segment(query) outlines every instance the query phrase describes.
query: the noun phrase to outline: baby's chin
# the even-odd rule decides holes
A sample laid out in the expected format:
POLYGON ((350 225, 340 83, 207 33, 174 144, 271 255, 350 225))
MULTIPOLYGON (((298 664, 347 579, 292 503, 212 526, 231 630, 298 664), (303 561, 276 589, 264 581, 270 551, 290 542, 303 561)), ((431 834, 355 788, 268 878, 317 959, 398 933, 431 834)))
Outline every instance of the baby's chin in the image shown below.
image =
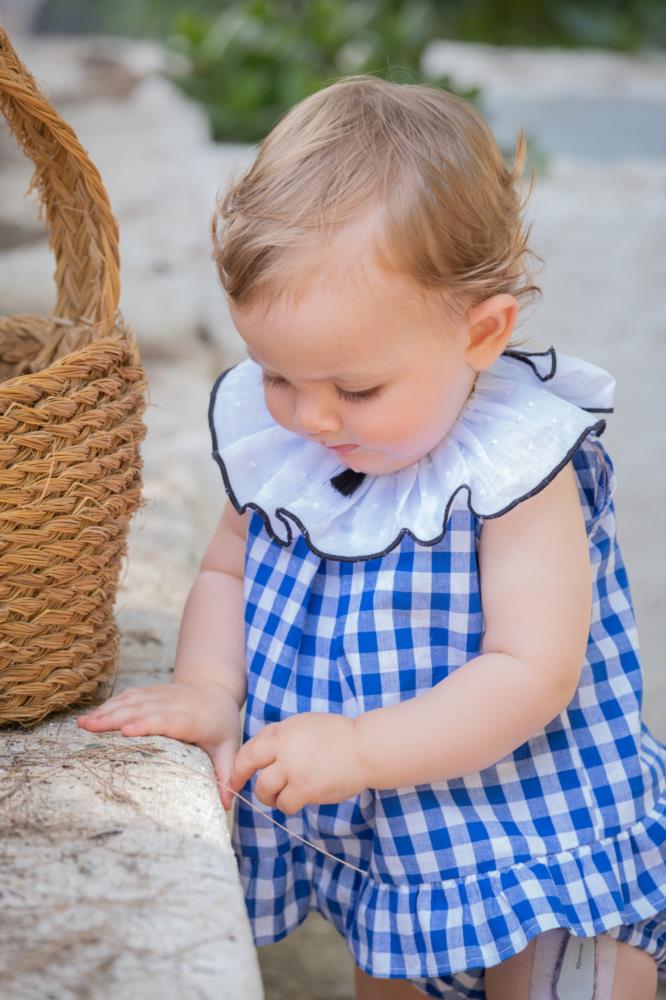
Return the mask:
POLYGON ((357 449, 359 450, 339 456, 341 462, 354 471, 371 475, 380 475, 394 473, 415 463, 423 456, 419 455, 412 457, 400 457, 377 453, 373 454, 369 449, 357 449))

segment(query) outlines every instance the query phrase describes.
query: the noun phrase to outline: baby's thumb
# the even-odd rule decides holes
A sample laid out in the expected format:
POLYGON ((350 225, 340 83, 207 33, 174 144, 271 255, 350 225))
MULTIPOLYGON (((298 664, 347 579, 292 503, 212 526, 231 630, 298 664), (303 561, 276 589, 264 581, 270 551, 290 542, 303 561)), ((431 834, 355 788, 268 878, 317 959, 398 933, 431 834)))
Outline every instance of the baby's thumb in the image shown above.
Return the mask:
POLYGON ((215 749, 211 755, 212 762, 215 770, 217 782, 223 806, 226 811, 230 809, 233 803, 233 794, 228 788, 236 752, 236 748, 232 740, 227 740, 215 749))

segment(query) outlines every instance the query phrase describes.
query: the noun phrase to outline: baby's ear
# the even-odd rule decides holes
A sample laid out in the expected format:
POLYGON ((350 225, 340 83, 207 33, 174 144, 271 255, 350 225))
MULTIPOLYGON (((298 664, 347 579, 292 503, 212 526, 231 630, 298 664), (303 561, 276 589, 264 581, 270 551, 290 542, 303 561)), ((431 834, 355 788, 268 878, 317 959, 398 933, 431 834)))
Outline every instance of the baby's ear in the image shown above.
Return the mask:
POLYGON ((471 367, 478 372, 491 366, 504 350, 509 341, 517 319, 519 305, 515 297, 507 293, 501 293, 491 297, 471 308, 468 313, 468 346, 466 350, 466 359, 471 367))

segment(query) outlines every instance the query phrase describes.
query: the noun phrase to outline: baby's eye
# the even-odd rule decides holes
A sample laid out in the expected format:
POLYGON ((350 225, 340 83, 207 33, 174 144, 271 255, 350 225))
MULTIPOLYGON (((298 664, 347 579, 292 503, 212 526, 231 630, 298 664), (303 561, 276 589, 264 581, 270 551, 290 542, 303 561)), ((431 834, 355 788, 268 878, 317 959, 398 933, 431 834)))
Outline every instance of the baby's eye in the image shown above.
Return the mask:
POLYGON ((262 380, 264 384, 269 385, 283 385, 287 384, 285 380, 279 376, 273 375, 264 371, 262 374, 262 380))
MULTIPOLYGON (((381 392, 381 386, 377 386, 367 390, 353 392, 355 391, 346 390, 336 386, 336 391, 341 398, 347 401, 356 402, 361 402, 373 398, 381 392)), ((265 385, 276 386, 284 386, 288 384, 286 380, 279 376, 264 371, 262 374, 262 379, 265 385)))
POLYGON ((353 402, 358 402, 368 400, 373 398, 379 394, 381 390, 381 386, 377 386, 367 390, 355 392, 346 390, 336 387, 336 390, 341 398, 353 402))

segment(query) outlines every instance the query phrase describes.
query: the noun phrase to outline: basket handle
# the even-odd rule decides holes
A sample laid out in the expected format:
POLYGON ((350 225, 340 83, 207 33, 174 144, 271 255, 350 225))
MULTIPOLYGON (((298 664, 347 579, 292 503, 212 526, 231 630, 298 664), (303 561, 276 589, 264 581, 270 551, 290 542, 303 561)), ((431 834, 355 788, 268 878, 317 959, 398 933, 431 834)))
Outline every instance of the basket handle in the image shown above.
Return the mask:
POLYGON ((59 115, 38 87, 32 75, 18 57, 5 30, 0 27, 0 107, 18 144, 36 166, 27 194, 37 187, 42 202, 39 215, 41 221, 44 208, 50 232, 49 245, 56 259, 55 281, 57 294, 53 322, 53 337, 45 347, 39 362, 43 365, 59 355, 59 341, 64 340, 67 352, 109 335, 114 327, 120 291, 117 221, 111 211, 108 196, 98 171, 89 159, 74 131, 59 115))

